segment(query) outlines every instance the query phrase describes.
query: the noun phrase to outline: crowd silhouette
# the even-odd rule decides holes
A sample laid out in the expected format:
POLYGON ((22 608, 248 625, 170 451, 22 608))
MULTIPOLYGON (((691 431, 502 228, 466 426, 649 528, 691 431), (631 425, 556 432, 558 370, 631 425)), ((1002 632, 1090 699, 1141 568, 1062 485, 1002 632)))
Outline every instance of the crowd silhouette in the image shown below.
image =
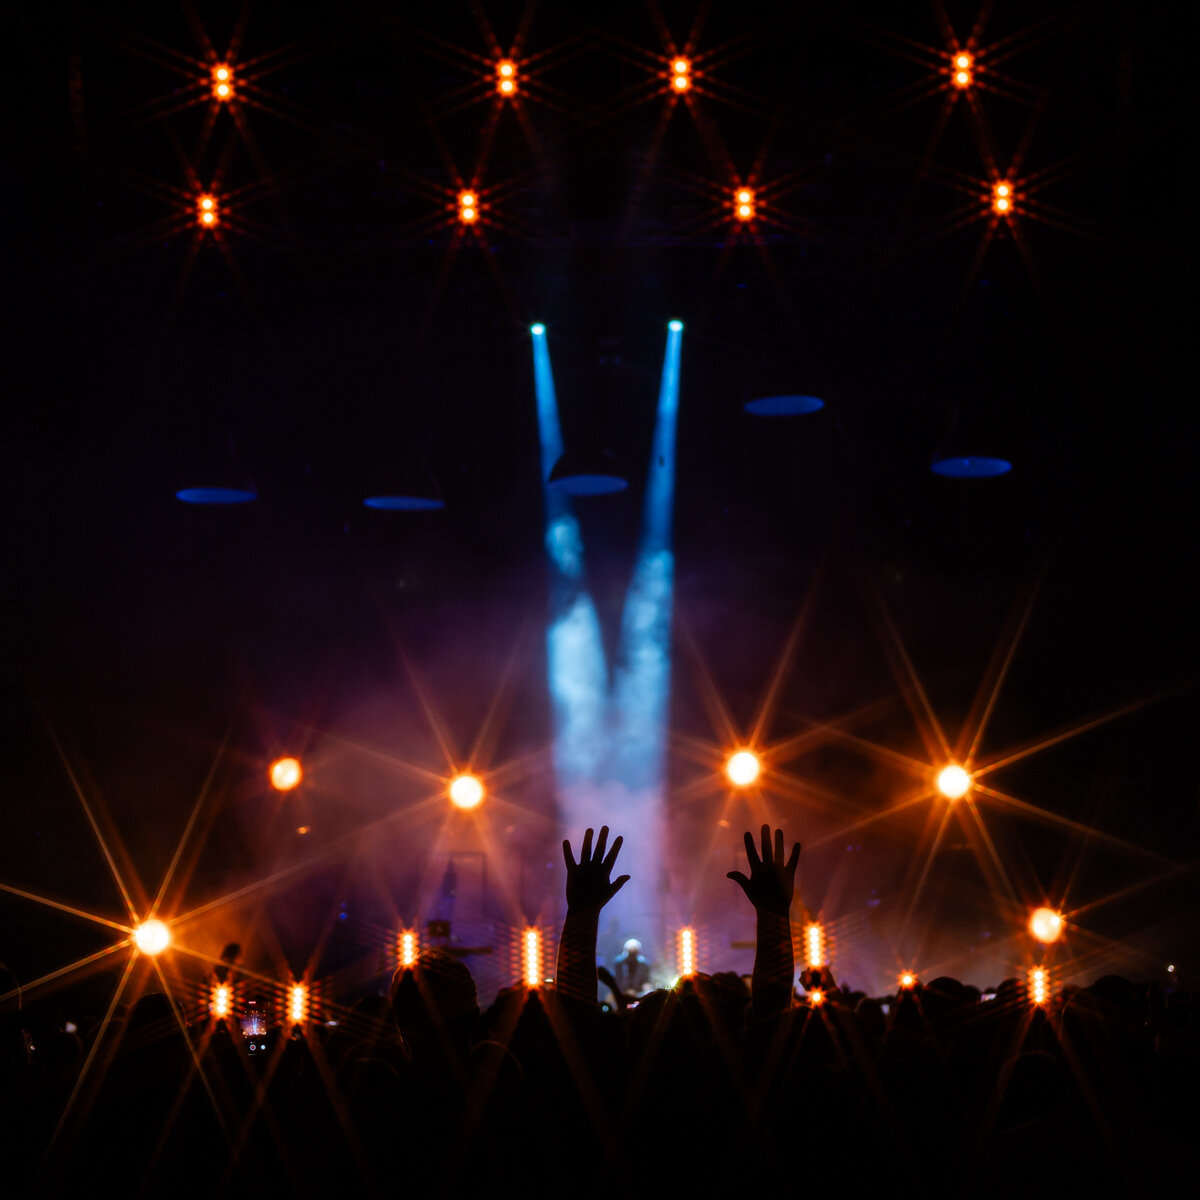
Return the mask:
POLYGON ((877 999, 842 990, 827 969, 804 971, 797 995, 790 913, 800 849, 764 825, 758 840, 746 833, 747 870, 728 873, 756 911, 753 976, 699 973, 634 999, 601 970, 618 1003, 599 1005, 596 942, 600 912, 630 877, 613 875, 623 839, 587 829, 577 857, 564 840, 567 908, 553 986, 509 986, 482 1012, 469 968, 446 949, 427 950, 393 977, 388 994, 365 997, 337 1025, 275 1030, 253 1052, 236 1021, 193 1022, 165 993, 149 993, 92 1028, 42 1028, 31 1045, 15 976, 0 966, 0 1195, 411 1196, 514 1194, 560 1197, 747 1194, 787 1188, 810 1194, 919 1196, 1105 1195, 1193 1187, 1198 1039, 1192 997, 1110 976, 1034 1005, 1019 980, 1004 980, 991 1000, 955 979, 940 978, 877 999))

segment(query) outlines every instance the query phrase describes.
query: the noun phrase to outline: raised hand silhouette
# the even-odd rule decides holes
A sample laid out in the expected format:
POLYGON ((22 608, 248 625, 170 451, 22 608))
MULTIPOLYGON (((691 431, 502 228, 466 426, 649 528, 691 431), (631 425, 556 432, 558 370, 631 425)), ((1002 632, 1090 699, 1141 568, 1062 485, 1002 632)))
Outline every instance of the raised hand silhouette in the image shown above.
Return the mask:
POLYGON ((782 830, 775 830, 773 852, 769 825, 763 824, 761 828, 761 857, 756 849, 752 834, 748 831, 743 835, 750 869, 749 877, 740 871, 729 871, 726 876, 738 883, 757 912, 766 912, 784 916, 788 915, 794 893, 794 882, 802 845, 795 843, 788 858, 784 860, 784 836, 782 830))
POLYGON ((611 875, 624 838, 618 835, 608 849, 609 827, 602 826, 593 848, 593 828, 586 829, 577 862, 568 839, 563 840, 563 855, 567 873, 566 886, 567 912, 560 940, 556 976, 556 993, 571 1000, 595 1005, 597 998, 596 949, 599 912, 629 880, 629 874, 613 880, 611 875))

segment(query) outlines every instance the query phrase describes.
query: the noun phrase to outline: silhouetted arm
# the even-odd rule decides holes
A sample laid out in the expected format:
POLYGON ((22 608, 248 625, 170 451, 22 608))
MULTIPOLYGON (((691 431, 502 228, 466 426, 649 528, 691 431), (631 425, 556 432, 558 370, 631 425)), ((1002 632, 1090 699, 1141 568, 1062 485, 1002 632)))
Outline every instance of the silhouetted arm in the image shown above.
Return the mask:
POLYGON ((794 962, 789 915, 801 846, 796 842, 785 861, 783 830, 775 830, 773 851, 769 826, 764 824, 761 829, 761 856, 756 848, 753 836, 748 830, 744 836, 750 875, 731 870, 727 877, 737 882, 756 910, 756 948, 752 979, 752 1009, 756 1019, 788 1010, 791 1002, 794 962))
POLYGON ((569 840, 563 840, 563 852, 567 875, 566 896, 568 907, 559 947, 556 976, 556 992, 571 999, 596 1004, 596 950, 599 912, 630 878, 627 874, 609 881, 623 840, 621 836, 616 837, 606 856, 609 828, 603 825, 592 849, 593 831, 590 827, 585 832, 578 862, 574 859, 569 840))

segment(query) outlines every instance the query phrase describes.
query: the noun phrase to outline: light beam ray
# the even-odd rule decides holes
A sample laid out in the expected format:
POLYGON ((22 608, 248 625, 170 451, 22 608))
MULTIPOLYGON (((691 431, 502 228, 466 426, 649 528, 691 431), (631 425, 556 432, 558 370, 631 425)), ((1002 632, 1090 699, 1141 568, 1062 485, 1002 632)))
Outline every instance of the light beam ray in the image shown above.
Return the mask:
MULTIPOLYGON (((4 891, 22 898, 87 920, 126 934, 132 934, 132 927, 55 900, 28 891, 9 884, 0 882, 0 890, 4 891)), ((136 915, 131 914, 136 924, 136 915)))

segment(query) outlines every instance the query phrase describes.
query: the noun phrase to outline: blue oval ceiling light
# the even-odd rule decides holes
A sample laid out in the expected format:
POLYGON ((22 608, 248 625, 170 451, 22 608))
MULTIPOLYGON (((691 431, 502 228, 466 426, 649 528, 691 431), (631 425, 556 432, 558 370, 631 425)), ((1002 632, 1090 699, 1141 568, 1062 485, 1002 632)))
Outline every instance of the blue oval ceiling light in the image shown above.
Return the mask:
POLYGON ((681 332, 683 329, 683 321, 676 319, 674 319, 668 322, 668 330, 671 332, 681 332))
POLYGON ((545 334, 546 328, 544 324, 540 322, 530 325, 530 333, 535 336, 540 336, 545 334))
POLYGON ((746 411, 754 415, 773 417, 811 414, 824 408, 824 401, 812 395, 792 394, 782 394, 755 398, 745 402, 743 406, 746 411))
POLYGON ((613 455, 606 450, 593 448, 585 451, 568 450, 554 463, 547 480, 547 486, 559 492, 575 496, 590 496, 611 494, 625 490, 629 486, 613 455))
POLYGON ((970 455, 966 456, 957 455, 940 458, 933 461, 931 468, 934 473, 946 478, 961 479, 973 479, 992 478, 1004 475, 1011 471, 1013 464, 1008 460, 999 457, 970 455))
POLYGON ((235 505, 249 502, 257 499, 257 492, 249 487, 209 486, 181 488, 174 494, 181 502, 196 505, 235 505))
POLYGON ((444 510, 445 505, 443 500, 430 496, 391 494, 369 496, 362 501, 365 507, 383 511, 403 511, 412 512, 444 510))

